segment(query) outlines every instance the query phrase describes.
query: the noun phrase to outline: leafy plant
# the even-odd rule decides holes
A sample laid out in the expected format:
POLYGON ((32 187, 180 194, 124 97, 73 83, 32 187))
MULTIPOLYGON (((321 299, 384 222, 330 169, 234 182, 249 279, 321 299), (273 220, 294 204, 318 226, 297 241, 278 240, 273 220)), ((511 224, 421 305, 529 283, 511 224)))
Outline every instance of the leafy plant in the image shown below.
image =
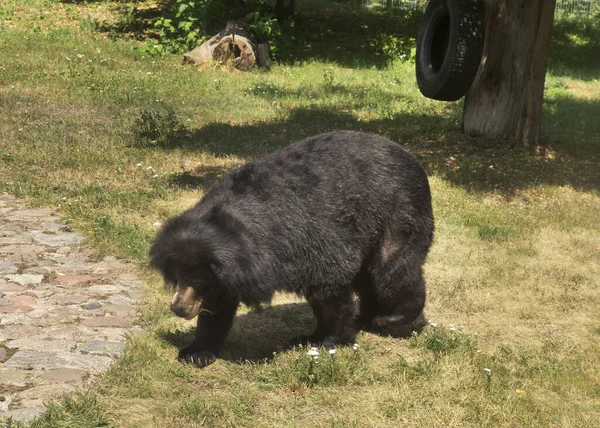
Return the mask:
POLYGON ((164 105, 143 110, 135 121, 133 125, 133 131, 137 146, 154 145, 158 145, 163 146, 168 145, 175 140, 183 138, 186 133, 186 129, 177 116, 174 110, 170 106, 164 105))
POLYGON ((447 354, 457 352, 464 352, 476 349, 476 341, 472 336, 458 331, 452 326, 448 329, 441 327, 433 327, 420 334, 413 334, 410 341, 411 346, 418 348, 423 348, 438 354, 447 354))
POLYGON ((227 12, 220 1, 214 0, 176 0, 173 5, 171 12, 166 14, 155 21, 154 26, 158 33, 160 43, 152 44, 150 51, 152 53, 173 53, 194 48, 204 40, 212 31, 213 27, 225 22, 227 18, 227 12))
POLYGON ((245 15, 245 20, 248 29, 253 35, 256 43, 268 43, 271 55, 275 58, 279 58, 279 47, 281 43, 282 31, 281 27, 275 16, 268 11, 255 11, 245 15))
POLYGON ((414 38, 406 39, 389 34, 381 34, 376 38, 375 44, 377 51, 387 59, 392 60, 397 60, 408 61, 414 59, 414 55, 412 53, 412 49, 415 43, 414 38))

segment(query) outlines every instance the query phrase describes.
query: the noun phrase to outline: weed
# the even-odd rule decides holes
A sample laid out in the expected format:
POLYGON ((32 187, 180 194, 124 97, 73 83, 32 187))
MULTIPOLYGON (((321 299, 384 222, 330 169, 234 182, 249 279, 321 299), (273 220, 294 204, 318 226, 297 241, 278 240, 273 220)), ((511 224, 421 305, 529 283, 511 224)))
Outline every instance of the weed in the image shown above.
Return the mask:
POLYGON ((84 427, 110 427, 115 426, 102 416, 102 413, 98 406, 97 399, 94 394, 88 392, 86 393, 79 393, 72 396, 65 397, 60 403, 50 403, 46 412, 32 423, 29 428, 48 428, 65 426, 84 427))
POLYGON ((185 127, 178 118, 173 108, 165 105, 149 108, 141 111, 139 117, 133 122, 133 132, 136 144, 141 147, 149 145, 155 145, 168 147, 184 138, 187 132, 185 127))
POLYGON ((410 343, 412 347, 427 349, 435 354, 444 355, 451 353, 463 353, 476 349, 477 344, 475 339, 472 336, 457 330, 452 324, 448 329, 440 326, 431 326, 421 333, 414 333, 411 338, 410 343))
POLYGON ((341 349, 319 350, 315 348, 302 348, 290 355, 276 354, 271 361, 265 361, 262 365, 262 369, 259 380, 265 386, 274 385, 281 386, 285 385, 294 389, 303 386, 335 386, 367 384, 373 380, 368 365, 368 358, 365 350, 355 347, 341 349))

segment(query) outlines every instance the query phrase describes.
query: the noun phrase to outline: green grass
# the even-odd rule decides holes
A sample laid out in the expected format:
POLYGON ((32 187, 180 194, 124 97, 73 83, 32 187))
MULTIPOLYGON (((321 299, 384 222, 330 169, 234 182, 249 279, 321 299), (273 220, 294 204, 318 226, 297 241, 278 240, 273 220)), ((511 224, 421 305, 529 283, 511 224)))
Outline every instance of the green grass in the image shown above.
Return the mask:
POLYGON ((57 210, 75 230, 86 235, 97 254, 112 254, 135 261, 147 283, 140 320, 145 330, 131 338, 124 358, 107 372, 90 394, 76 395, 56 404, 32 426, 291 426, 310 424, 323 426, 593 426, 600 417, 600 322, 600 229, 600 178, 600 73, 588 51, 600 37, 596 20, 556 22, 546 85, 542 135, 545 145, 534 152, 514 148, 503 138, 466 137, 460 132, 462 103, 440 103, 423 98, 416 87, 413 64, 382 58, 376 44, 380 32, 404 38, 415 27, 414 16, 392 16, 321 3, 319 8, 301 3, 296 40, 282 49, 282 62, 265 71, 238 72, 225 67, 198 69, 181 65, 180 56, 150 57, 144 53, 143 33, 128 38, 114 26, 131 18, 117 15, 123 3, 5 0, 0 7, 0 190, 57 210), (437 324, 406 340, 359 333, 357 350, 348 347, 312 360, 306 348, 286 349, 290 338, 307 332, 314 321, 306 302, 281 294, 267 309, 241 309, 220 361, 201 371, 176 362, 177 349, 193 337, 193 324, 173 318, 159 277, 144 267, 148 247, 158 223, 191 205, 230 168, 315 133, 337 129, 353 129, 379 133, 403 143, 422 163, 430 176, 436 221, 436 238, 425 268, 428 285, 427 317, 437 324))

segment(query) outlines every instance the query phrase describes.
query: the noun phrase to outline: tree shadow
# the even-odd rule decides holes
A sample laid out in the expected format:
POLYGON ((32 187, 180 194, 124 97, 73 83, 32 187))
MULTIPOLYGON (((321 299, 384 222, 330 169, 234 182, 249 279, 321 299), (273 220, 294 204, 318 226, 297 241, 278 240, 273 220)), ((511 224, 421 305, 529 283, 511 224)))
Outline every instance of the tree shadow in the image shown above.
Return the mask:
MULTIPOLYGON (((544 145, 534 151, 516 147, 509 139, 467 136, 462 133, 457 122, 457 110, 444 117, 419 114, 400 114, 389 118, 359 123, 354 115, 332 108, 312 107, 292 109, 284 120, 238 125, 223 123, 212 123, 192 131, 185 140, 174 142, 173 146, 185 151, 206 151, 218 157, 235 156, 252 159, 274 151, 300 139, 323 132, 338 130, 358 130, 387 136, 405 146, 422 164, 429 174, 438 174, 449 181, 470 191, 495 191, 511 197, 516 191, 543 184, 569 185, 576 189, 587 191, 600 189, 599 169, 600 161, 600 101, 558 97, 545 104, 543 135, 547 136, 544 145)), ((197 169, 174 175, 171 179, 172 186, 208 188, 226 172, 226 168, 214 167, 197 167, 197 169)))
POLYGON ((331 9, 324 8, 316 10, 303 10, 296 15, 293 29, 282 41, 280 62, 292 65, 298 62, 315 61, 332 63, 351 68, 383 68, 388 65, 392 57, 386 54, 386 48, 395 48, 391 46, 385 46, 385 41, 381 39, 382 35, 392 36, 397 43, 412 47, 424 12, 420 9, 406 10, 378 11, 365 9, 339 8, 331 9))
POLYGON ((223 175, 230 169, 224 166, 200 165, 189 171, 173 174, 168 177, 169 186, 188 190, 193 189, 199 189, 204 191, 210 188, 219 180, 223 177, 223 175))
MULTIPOLYGON (((309 304, 305 302, 282 304, 251 310, 247 313, 237 316, 226 341, 225 347, 219 357, 225 360, 236 362, 250 361, 258 362, 272 359, 275 352, 280 352, 291 349, 298 345, 293 343, 294 338, 311 333, 316 328, 316 322, 309 304)), ((398 338, 409 338, 414 331, 421 332, 427 322, 422 317, 414 323, 406 326, 378 331, 369 331, 371 333, 398 338)), ((160 333, 163 340, 178 348, 186 347, 194 338, 195 331, 192 327, 187 329, 160 333)))

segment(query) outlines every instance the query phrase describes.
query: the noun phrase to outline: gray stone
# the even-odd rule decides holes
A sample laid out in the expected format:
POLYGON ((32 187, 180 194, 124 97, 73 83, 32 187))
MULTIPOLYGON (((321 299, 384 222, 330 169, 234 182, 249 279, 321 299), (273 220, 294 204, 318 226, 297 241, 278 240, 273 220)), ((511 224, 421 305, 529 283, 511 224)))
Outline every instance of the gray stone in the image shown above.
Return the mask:
POLYGON ((128 335, 132 332, 141 330, 136 325, 132 328, 119 328, 115 327, 109 328, 94 328, 94 335, 89 337, 92 339, 102 339, 107 341, 116 342, 120 342, 125 341, 128 335))
POLYGON ((20 401, 23 405, 23 401, 36 400, 40 400, 40 404, 48 403, 48 402, 59 399, 63 395, 72 391, 74 387, 67 384, 64 383, 60 384, 42 385, 27 389, 15 395, 15 401, 20 401))
POLYGON ((46 262, 42 260, 35 266, 29 267, 23 270, 22 272, 23 274, 27 274, 44 275, 49 273, 47 266, 43 266, 47 263, 46 262))
POLYGON ((18 267, 16 264, 6 261, 0 261, 0 274, 13 274, 18 272, 18 267))
POLYGON ((9 407, 12 403, 13 399, 12 396, 8 395, 2 395, 0 401, 0 417, 4 416, 3 415, 3 412, 8 412, 9 408, 9 407))
POLYGON ((0 238, 0 245, 20 245, 31 244, 31 238, 30 238, 20 235, 16 236, 12 236, 3 238, 0 238))
POLYGON ((81 236, 73 233, 65 233, 51 234, 34 231, 27 234, 30 236, 36 241, 45 245, 53 247, 69 246, 79 244, 85 239, 81 236))
POLYGON ((133 326, 132 320, 123 317, 113 316, 107 316, 105 317, 96 317, 83 320, 81 324, 85 326, 92 327, 112 327, 129 328, 133 326))
POLYGON ((13 275, 5 275, 5 278, 9 281, 21 285, 31 285, 40 284, 45 276, 37 274, 15 274, 13 275))
POLYGON ((4 363, 7 358, 7 352, 6 348, 2 347, 0 347, 0 363, 4 363))
POLYGON ((88 340, 91 338, 95 338, 102 337, 102 335, 98 334, 94 329, 75 324, 60 324, 44 328, 43 331, 44 337, 50 339, 55 339, 74 340, 78 342, 83 342, 88 340))
POLYGON ((42 370, 46 370, 62 368, 68 368, 83 369, 92 372, 100 372, 106 370, 114 360, 105 356, 99 356, 86 354, 66 353, 38 352, 29 350, 19 350, 3 365, 7 367, 42 370))
POLYGON ((1 248, 1 252, 4 254, 9 254, 3 259, 16 263, 20 263, 31 264, 38 263, 40 259, 39 255, 44 253, 47 247, 42 246, 38 245, 9 245, 1 248))
POLYGON ((143 297, 143 295, 141 291, 137 289, 130 289, 125 292, 135 301, 141 301, 143 297))
POLYGON ((60 295, 55 295, 49 299, 49 303, 53 304, 64 305, 77 305, 82 303, 86 301, 89 297, 85 295, 79 294, 58 294, 60 295))
POLYGON ((11 219, 21 220, 25 218, 36 218, 39 222, 39 219, 45 217, 49 216, 52 212, 52 210, 46 208, 38 209, 23 209, 20 206, 17 211, 13 211, 9 217, 11 219))
POLYGON ((0 370, 0 391, 5 391, 0 393, 5 394, 6 391, 18 391, 23 389, 35 382, 37 375, 29 371, 25 371, 13 368, 6 368, 2 367, 0 370))
POLYGON ((94 278, 88 275, 60 275, 56 278, 55 282, 60 285, 64 287, 76 287, 86 285, 90 283, 94 278))
POLYGON ((123 355, 126 345, 120 342, 103 341, 97 340, 92 340, 77 347, 77 351, 83 354, 100 355, 107 356, 115 358, 121 357, 123 355))
POLYGON ((54 352, 58 353, 63 352, 69 352, 76 348, 76 342, 73 340, 48 340, 36 338, 21 338, 6 342, 5 346, 10 349, 28 350, 42 352, 54 352))
POLYGON ((113 315, 128 317, 136 317, 137 310, 136 306, 119 304, 108 303, 103 306, 103 309, 107 312, 113 315))
POLYGON ((27 325, 11 325, 0 329, 0 342, 4 342, 8 340, 36 336, 42 330, 38 327, 27 325))
POLYGON ((134 305, 135 301, 132 299, 128 297, 121 295, 116 294, 118 295, 112 295, 107 297, 104 301, 120 305, 134 305))
POLYGON ((0 318, 0 325, 5 326, 12 325, 16 325, 23 324, 26 320, 25 313, 6 313, 8 314, 3 314, 0 318))
POLYGON ((58 219, 50 217, 45 219, 45 220, 42 224, 41 222, 41 227, 43 231, 55 233, 64 231, 65 227, 63 224, 57 223, 58 219))
POLYGON ((99 303, 97 302, 94 302, 83 305, 82 307, 87 310, 95 310, 100 308, 103 306, 99 303))
POLYGON ((63 383, 72 384, 78 386, 84 385, 82 384, 87 375, 87 371, 79 369, 62 368, 60 369, 56 369, 45 371, 41 376, 42 379, 63 383))
POLYGON ((17 409, 6 412, 2 415, 1 413, 0 415, 8 418, 12 418, 18 421, 27 422, 32 420, 39 416, 46 411, 46 406, 37 406, 39 407, 17 409))
POLYGON ((90 294, 104 296, 102 295, 115 294, 122 293, 126 291, 125 287, 117 285, 111 284, 97 284, 99 285, 94 285, 87 288, 87 290, 90 294))

